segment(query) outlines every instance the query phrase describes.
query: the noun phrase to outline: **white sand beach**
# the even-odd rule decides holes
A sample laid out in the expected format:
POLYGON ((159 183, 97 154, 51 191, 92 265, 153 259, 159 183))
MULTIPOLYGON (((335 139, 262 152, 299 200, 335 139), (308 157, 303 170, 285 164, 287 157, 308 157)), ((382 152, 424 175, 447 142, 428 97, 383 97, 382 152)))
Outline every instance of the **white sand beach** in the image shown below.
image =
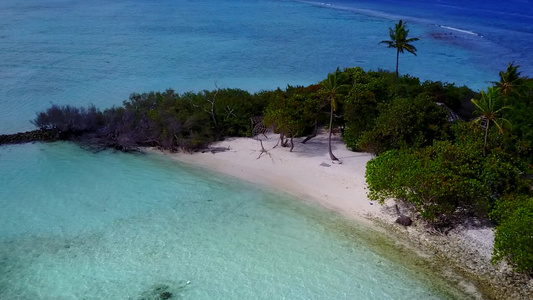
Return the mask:
POLYGON ((291 153, 289 147, 276 146, 279 140, 279 134, 267 134, 268 138, 261 136, 266 153, 261 153, 261 145, 258 140, 250 138, 232 138, 216 143, 212 147, 224 147, 230 150, 215 153, 209 152, 189 154, 184 153, 172 154, 174 158, 182 162, 208 168, 247 181, 256 183, 282 191, 306 201, 313 201, 360 222, 369 224, 368 217, 374 215, 380 214, 385 217, 381 212, 382 208, 379 203, 372 202, 367 198, 365 186, 365 172, 366 164, 371 158, 371 154, 354 152, 347 149, 339 136, 332 136, 332 148, 335 155, 343 164, 332 163, 328 153, 328 136, 327 132, 321 132, 318 136, 310 140, 305 144, 300 143, 304 138, 294 138, 295 146, 291 153))

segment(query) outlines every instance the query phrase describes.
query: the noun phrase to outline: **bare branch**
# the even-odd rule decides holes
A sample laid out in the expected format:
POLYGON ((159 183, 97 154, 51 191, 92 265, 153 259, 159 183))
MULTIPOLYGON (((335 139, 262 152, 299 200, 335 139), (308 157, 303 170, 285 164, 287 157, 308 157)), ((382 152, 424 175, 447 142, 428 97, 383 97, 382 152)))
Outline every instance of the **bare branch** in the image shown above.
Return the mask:
POLYGON ((234 108, 231 108, 228 104, 225 109, 225 110, 227 114, 225 118, 225 120, 229 119, 230 116, 238 117, 234 114, 234 108))

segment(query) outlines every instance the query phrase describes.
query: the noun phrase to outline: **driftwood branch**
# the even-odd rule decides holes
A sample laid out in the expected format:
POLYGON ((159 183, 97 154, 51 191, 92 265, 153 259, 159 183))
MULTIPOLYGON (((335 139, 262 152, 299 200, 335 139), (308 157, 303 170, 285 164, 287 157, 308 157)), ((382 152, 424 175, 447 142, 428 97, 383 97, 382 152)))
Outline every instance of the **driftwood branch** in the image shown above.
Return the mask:
MULTIPOLYGON (((259 143, 260 141, 261 148, 259 156, 256 158, 259 159, 265 154, 269 156, 273 163, 274 163, 274 161, 269 151, 273 149, 273 148, 269 150, 266 150, 263 144, 261 139, 258 139, 259 143)), ((274 147, 275 149, 275 146, 274 147)))

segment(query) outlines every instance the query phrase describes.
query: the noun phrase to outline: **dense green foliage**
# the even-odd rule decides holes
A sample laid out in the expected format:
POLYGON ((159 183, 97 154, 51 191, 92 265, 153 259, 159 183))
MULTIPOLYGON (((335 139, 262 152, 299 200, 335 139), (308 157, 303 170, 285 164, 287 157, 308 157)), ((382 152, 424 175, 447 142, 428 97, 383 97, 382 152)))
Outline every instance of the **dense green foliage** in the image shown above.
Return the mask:
POLYGON ((521 196, 509 196, 501 200, 492 214, 500 221, 495 234, 495 240, 493 261, 497 262, 504 259, 519 271, 532 273, 533 267, 533 197, 532 196, 519 195, 521 196))
MULTIPOLYGON (((494 204, 495 199, 523 184, 523 180, 520 176, 521 172, 513 163, 512 157, 499 152, 492 152, 486 157, 482 155, 482 139, 476 139, 456 141, 451 140, 441 141, 435 141, 432 145, 415 149, 392 150, 384 153, 368 163, 367 170, 367 180, 370 192, 369 198, 382 202, 389 198, 400 199, 416 206, 424 218, 439 224, 450 224, 456 216, 460 217, 462 211, 483 218, 494 204)), ((453 129, 458 132, 470 129, 463 124, 456 124, 453 129)))
POLYGON ((293 138, 311 130, 311 127, 321 106, 321 100, 316 93, 312 92, 313 88, 293 87, 289 86, 285 92, 279 90, 274 93, 274 98, 271 100, 264 113, 265 117, 263 121, 267 126, 274 127, 275 125, 277 131, 290 139, 291 145, 291 152, 294 147, 293 138))
POLYGON ((417 147, 431 144, 434 139, 446 139, 449 115, 446 107, 453 108, 453 110, 471 115, 473 110, 470 101, 471 97, 478 95, 466 87, 457 87, 452 84, 445 84, 427 81, 422 83, 416 78, 405 76, 401 77, 397 85, 393 74, 386 72, 365 72, 359 68, 344 70, 349 74, 352 86, 351 90, 344 99, 344 119, 346 126, 343 138, 349 148, 353 150, 360 150, 378 154, 391 149, 406 147, 417 147))
POLYGON ((437 94, 450 107, 466 109, 465 96, 473 94, 469 91, 452 87, 438 86, 434 83, 425 83, 418 87, 411 85, 409 101, 394 96, 389 102, 373 101, 364 108, 375 116, 368 123, 372 124, 351 140, 357 147, 380 155, 367 164, 367 180, 370 198, 382 202, 390 198, 396 198, 416 207, 425 219, 437 225, 451 225, 465 215, 489 218, 497 224, 493 262, 505 260, 519 271, 533 272, 533 197, 531 176, 533 172, 532 155, 533 86, 530 79, 520 77, 516 66, 510 64, 505 72, 500 73, 500 81, 471 100, 474 109, 469 122, 443 122, 442 116, 427 103, 438 99, 437 94))
POLYGON ((381 104, 377 107, 380 113, 376 119, 374 127, 368 131, 364 132, 359 140, 361 148, 374 153, 381 153, 390 149, 396 149, 414 147, 416 148, 430 144, 435 139, 440 139, 443 134, 443 130, 447 117, 446 112, 425 96, 419 96, 415 98, 395 98, 391 102, 381 104))
POLYGON ((458 207, 476 212, 484 212, 487 208, 490 189, 483 177, 485 166, 476 164, 479 160, 475 153, 470 152, 466 149, 454 145, 448 141, 440 141, 416 151, 410 149, 402 150, 391 150, 371 161, 367 167, 367 179, 370 191, 368 198, 382 202, 389 198, 400 199, 416 206, 424 218, 436 222, 449 222, 458 207))

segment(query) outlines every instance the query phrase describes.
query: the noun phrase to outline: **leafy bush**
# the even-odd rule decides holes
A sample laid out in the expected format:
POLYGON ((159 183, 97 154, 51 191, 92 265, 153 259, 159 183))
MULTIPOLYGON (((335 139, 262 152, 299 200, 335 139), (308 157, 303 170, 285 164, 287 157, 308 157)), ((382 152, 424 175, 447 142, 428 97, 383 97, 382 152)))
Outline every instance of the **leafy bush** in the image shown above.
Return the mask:
POLYGON ((492 215, 496 216, 500 223, 495 232, 495 241, 493 259, 494 263, 504 260, 516 269, 517 271, 529 273, 533 272, 533 197, 523 195, 519 196, 509 197, 501 201, 492 215))
POLYGON ((348 148, 355 150, 362 150, 362 146, 358 143, 361 136, 364 132, 372 129, 376 121, 379 112, 375 94, 371 91, 365 90, 361 90, 359 85, 353 88, 348 97, 345 98, 344 108, 345 110, 346 127, 344 133, 343 138, 348 148))
POLYGON ((397 98, 388 103, 379 105, 379 114, 372 129, 363 133, 360 138, 358 143, 363 150, 377 154, 391 149, 412 148, 417 148, 429 145, 436 139, 440 139, 443 135, 444 126, 447 124, 447 116, 444 110, 425 96, 420 96, 414 99, 402 98, 397 98))
POLYGON ((516 166, 513 157, 498 151, 490 152, 485 158, 482 154, 482 139, 473 133, 467 131, 468 127, 462 124, 457 124, 452 127, 453 136, 460 139, 453 141, 436 141, 432 145, 417 149, 391 150, 368 162, 366 174, 370 199, 382 202, 389 198, 394 198, 404 200, 415 205, 426 219, 438 222, 444 222, 450 219, 458 207, 462 208, 479 216, 486 216, 489 211, 500 197, 513 192, 523 192, 528 189, 527 182, 522 178, 520 169, 516 166))
POLYGON ((109 147, 125 151, 135 150, 141 146, 149 146, 160 147, 173 151, 182 150, 191 151, 204 147, 210 143, 228 136, 243 136, 249 134, 250 116, 261 115, 263 110, 268 104, 269 98, 263 93, 252 95, 245 91, 237 89, 218 89, 213 91, 187 92, 180 95, 170 89, 164 92, 154 92, 130 95, 129 99, 123 102, 122 107, 115 107, 101 111, 91 106, 87 109, 68 106, 60 106, 54 105, 43 112, 39 113, 33 123, 41 129, 50 129, 59 131, 62 138, 77 141, 85 145, 99 149, 109 147))
POLYGON ((478 164, 477 153, 458 147, 447 141, 442 141, 417 151, 411 150, 391 150, 370 161, 367 165, 366 175, 370 199, 382 202, 389 198, 401 199, 415 205, 425 219, 439 223, 450 221, 455 211, 459 207, 471 210, 482 216, 487 212, 490 193, 490 188, 480 175, 483 171, 482 167, 478 164))
POLYGON ((377 154, 390 149, 396 149, 406 147, 419 147, 431 144, 432 140, 444 138, 446 122, 439 117, 435 120, 436 114, 448 114, 441 106, 437 111, 435 102, 443 103, 457 112, 464 118, 470 118, 474 107, 469 100, 477 94, 466 87, 457 87, 453 84, 427 81, 421 84, 419 79, 408 75, 402 76, 397 83, 395 74, 384 71, 370 71, 366 72, 360 68, 351 68, 343 70, 349 76, 352 86, 350 92, 345 99, 344 108, 344 115, 346 126, 344 134, 344 140, 350 149, 367 151, 377 154))
POLYGON ((436 102, 443 103, 460 115, 464 119, 471 119, 474 108, 470 100, 477 97, 477 93, 465 86, 457 87, 452 83, 445 83, 439 82, 427 81, 422 84, 423 93, 432 99, 436 102))
POLYGON ((294 146, 293 138, 310 131, 314 124, 317 117, 317 113, 321 107, 321 100, 316 93, 308 90, 302 87, 289 87, 286 93, 279 92, 273 97, 265 110, 265 114, 263 122, 268 126, 272 126, 276 127, 276 131, 283 134, 291 140, 291 152, 294 146))

